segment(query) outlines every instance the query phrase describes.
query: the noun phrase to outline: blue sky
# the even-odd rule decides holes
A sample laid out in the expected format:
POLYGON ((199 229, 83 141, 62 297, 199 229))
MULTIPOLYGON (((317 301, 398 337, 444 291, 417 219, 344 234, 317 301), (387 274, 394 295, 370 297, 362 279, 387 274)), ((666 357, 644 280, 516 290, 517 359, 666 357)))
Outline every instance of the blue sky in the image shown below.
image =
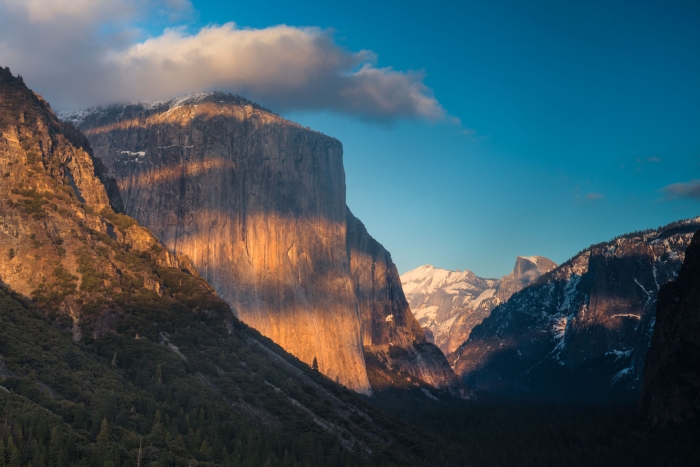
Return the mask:
MULTIPOLYGON (((122 49, 120 66, 141 64, 149 47, 127 48, 150 37, 160 37, 166 27, 181 26, 178 38, 151 42, 152 51, 178 46, 204 28, 235 22, 238 29, 265 30, 283 24, 325 41, 322 48, 303 49, 351 65, 335 67, 329 93, 309 107, 303 104, 314 99, 313 87, 300 88, 282 96, 270 91, 281 84, 271 80, 268 88, 220 82, 234 91, 238 89, 291 119, 340 139, 344 143, 349 207, 391 253, 401 273, 425 263, 449 269, 470 269, 482 276, 495 277, 509 272, 517 255, 544 255, 560 263, 587 246, 623 233, 700 215, 700 148, 700 3, 691 1, 589 1, 583 2, 495 0, 475 2, 352 2, 302 1, 214 2, 178 0, 152 0, 162 9, 176 5, 177 15, 156 15, 109 1, 110 9, 96 7, 71 19, 99 30, 100 41, 86 41, 84 36, 73 39, 82 43, 108 43, 112 47, 77 50, 67 38, 63 61, 75 60, 64 74, 47 81, 39 71, 57 54, 55 50, 34 65, 24 54, 4 55, 0 47, 0 59, 52 102, 66 105, 90 94, 89 83, 80 85, 81 94, 71 97, 72 73, 84 61, 90 74, 96 58, 122 49), (402 94, 388 109, 373 101, 362 112, 332 93, 348 85, 344 77, 369 61, 379 80, 352 81, 351 86, 382 86, 396 82, 402 94), (417 78, 403 73, 411 70, 425 73, 417 78)), ((19 15, 49 31, 45 17, 13 7, 13 23, 22 24, 19 15)), ((154 89, 144 89, 134 97, 123 83, 113 85, 124 99, 153 96, 154 89)), ((91 82, 107 82, 114 72, 96 76, 91 82)), ((58 28, 52 37, 75 34, 58 28)), ((171 91, 199 84, 195 79, 171 91)), ((66 27, 64 18, 52 27, 66 27)), ((109 94, 95 87, 95 96, 109 94)))
POLYGON ((273 1, 239 3, 228 7, 214 2, 195 2, 201 23, 232 20, 243 26, 263 27, 279 23, 335 29, 338 42, 353 50, 370 49, 378 55, 378 65, 426 71, 426 82, 444 108, 463 123, 396 122, 390 126, 329 113, 291 112, 287 116, 340 139, 344 144, 349 206, 390 251, 401 273, 425 263, 451 269, 468 269, 489 277, 508 273, 517 255, 544 255, 560 263, 586 246, 626 232, 661 225, 682 218, 700 215, 700 203, 693 199, 664 200, 663 186, 700 178, 700 6, 695 2, 526 2, 501 0, 484 2, 291 2, 273 1))

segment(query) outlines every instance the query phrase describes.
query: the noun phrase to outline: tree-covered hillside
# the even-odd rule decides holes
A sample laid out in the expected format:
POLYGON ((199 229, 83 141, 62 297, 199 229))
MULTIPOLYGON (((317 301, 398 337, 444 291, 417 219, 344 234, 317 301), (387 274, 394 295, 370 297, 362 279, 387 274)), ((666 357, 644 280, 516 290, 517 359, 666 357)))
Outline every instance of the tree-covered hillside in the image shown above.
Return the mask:
POLYGON ((431 457, 441 465, 459 465, 453 444, 396 421, 360 401, 354 394, 326 379, 237 321, 226 321, 222 315, 194 313, 184 307, 161 306, 156 302, 125 307, 125 314, 114 333, 74 342, 68 332, 56 328, 48 317, 27 300, 5 289, 0 291, 0 378, 1 440, 5 457, 0 456, 0 465, 64 466, 73 465, 137 465, 140 456, 142 465, 193 465, 270 466, 371 465, 422 465, 431 457))

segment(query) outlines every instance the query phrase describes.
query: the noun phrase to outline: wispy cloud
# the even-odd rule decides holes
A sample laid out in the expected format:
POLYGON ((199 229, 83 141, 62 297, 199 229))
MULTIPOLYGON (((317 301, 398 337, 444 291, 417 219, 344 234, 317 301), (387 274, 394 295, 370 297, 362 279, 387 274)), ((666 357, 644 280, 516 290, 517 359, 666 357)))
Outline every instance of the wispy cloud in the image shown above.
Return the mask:
POLYGON ((282 25, 260 29, 240 28, 236 24, 210 25, 193 32, 183 26, 166 29, 159 35, 143 38, 143 32, 134 25, 151 21, 170 22, 174 16, 190 16, 193 11, 189 0, 50 0, 6 0, 0 3, 0 64, 22 74, 27 82, 57 107, 67 109, 115 102, 162 99, 182 94, 206 90, 221 90, 241 94, 276 110, 329 110, 370 119, 389 120, 400 118, 439 120, 448 118, 446 112, 424 83, 425 73, 377 66, 377 56, 369 50, 350 51, 336 43, 332 31, 311 27, 302 28, 282 25))
POLYGON ((577 185, 574 189, 573 199, 576 204, 592 203, 600 200, 604 199, 604 194, 597 192, 589 192, 585 194, 581 194, 581 187, 577 185))
POLYGON ((636 163, 638 164, 651 163, 657 163, 662 162, 660 158, 656 156, 652 156, 644 159, 642 159, 638 157, 636 159, 636 163))
POLYGON ((692 181, 670 184, 661 189, 661 191, 665 195, 662 201, 682 198, 693 199, 700 199, 700 180, 690 180, 692 181))
MULTIPOLYGON (((460 130, 461 135, 471 142, 477 144, 483 141, 488 140, 491 136, 490 134, 484 135, 479 134, 476 130, 470 128, 466 128, 462 127, 460 130)), ((461 127, 461 122, 457 121, 457 122, 461 127)))

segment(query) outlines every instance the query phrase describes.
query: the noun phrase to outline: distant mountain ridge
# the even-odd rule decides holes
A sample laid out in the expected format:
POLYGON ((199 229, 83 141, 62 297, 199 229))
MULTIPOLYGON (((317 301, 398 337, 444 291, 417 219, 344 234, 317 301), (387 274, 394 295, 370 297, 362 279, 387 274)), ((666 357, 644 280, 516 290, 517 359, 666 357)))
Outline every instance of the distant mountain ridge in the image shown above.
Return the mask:
POLYGON ((447 355, 453 352, 468 338, 472 328, 488 316, 493 308, 508 299, 511 295, 532 283, 543 274, 555 268, 556 264, 546 258, 539 256, 517 257, 513 271, 500 279, 487 279, 479 277, 469 270, 459 271, 451 271, 426 265, 404 273, 401 277, 404 290, 414 315, 423 328, 429 331, 435 344, 447 355))
POLYGON ((693 234, 700 228, 700 218, 676 222, 656 229, 631 233, 589 247, 555 269, 536 280, 534 284, 512 296, 509 301, 495 308, 485 320, 473 329, 469 339, 448 358, 454 369, 467 383, 480 390, 541 397, 596 398, 607 396, 633 397, 639 390, 641 377, 655 322, 656 302, 660 287, 676 277, 693 234))

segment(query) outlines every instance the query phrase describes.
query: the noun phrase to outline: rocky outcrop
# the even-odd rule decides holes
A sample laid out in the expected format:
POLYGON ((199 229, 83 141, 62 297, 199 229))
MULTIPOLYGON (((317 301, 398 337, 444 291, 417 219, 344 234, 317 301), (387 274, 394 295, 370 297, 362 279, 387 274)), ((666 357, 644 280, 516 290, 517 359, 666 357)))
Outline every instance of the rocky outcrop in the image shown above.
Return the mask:
POLYGON ((473 329, 470 338, 448 358, 456 372, 468 383, 481 390, 503 391, 542 396, 581 397, 596 398, 605 395, 630 396, 638 391, 654 325, 656 302, 660 286, 674 279, 681 265, 692 234, 700 228, 699 219, 672 224, 655 230, 626 235, 609 242, 592 246, 536 281, 533 285, 512 296, 508 302, 495 308, 489 317, 473 329))
POLYGON ((439 389, 445 389, 463 397, 466 393, 443 355, 432 343, 427 342, 423 331, 411 311, 402 288, 399 275, 388 251, 369 235, 363 224, 348 211, 347 249, 362 327, 362 340, 369 369, 371 385, 376 389, 412 382, 411 378, 439 389))
POLYGON ((187 276, 192 282, 192 294, 202 292, 200 308, 225 306, 204 281, 198 278, 186 259, 173 254, 162 248, 152 234, 129 217, 116 213, 111 209, 107 192, 98 178, 89 147, 76 129, 60 122, 45 101, 26 87, 20 78, 13 77, 9 70, 0 68, 0 256, 0 280, 11 289, 31 299, 49 313, 57 326, 72 329, 75 339, 87 332, 97 335, 112 331, 115 319, 122 311, 121 306, 138 298, 147 298, 150 293, 172 298, 173 291, 159 273, 158 268, 189 269, 187 276))
POLYGON ((531 284, 543 274, 555 268, 556 264, 544 257, 535 256, 531 257, 518 257, 513 271, 501 279, 488 279, 480 278, 470 271, 450 271, 426 265, 407 272, 400 277, 412 311, 422 327, 430 331, 436 345, 447 355, 453 352, 468 338, 472 329, 486 318, 497 305, 508 300, 512 294, 531 284))
POLYGON ((696 233, 686 252, 685 260, 677 279, 661 287, 658 299, 655 324, 652 341, 646 360, 640 406, 652 423, 662 425, 673 424, 697 418, 700 414, 700 234, 696 233))
POLYGON ((530 256, 528 257, 518 256, 512 272, 502 278, 501 279, 494 296, 498 301, 498 303, 504 303, 513 295, 536 281, 541 276, 556 268, 557 264, 547 258, 540 256, 530 256))
MULTIPOLYGON (((63 116, 79 124, 108 171, 106 175, 116 180, 125 212, 150 228, 171 251, 187 255, 201 274, 230 305, 236 315, 309 365, 316 359, 320 372, 361 393, 370 390, 362 347, 380 337, 408 345, 424 336, 414 320, 407 320, 402 305, 391 302, 403 297, 397 275, 389 280, 378 271, 360 270, 379 249, 369 239, 348 232, 356 226, 345 205, 345 184, 341 142, 285 120, 241 98, 219 93, 204 93, 164 103, 116 106, 63 116), (365 288, 386 285, 386 293, 365 288), (347 250, 356 238, 359 249, 347 250)), ((392 268, 388 256, 377 263, 392 268)))

